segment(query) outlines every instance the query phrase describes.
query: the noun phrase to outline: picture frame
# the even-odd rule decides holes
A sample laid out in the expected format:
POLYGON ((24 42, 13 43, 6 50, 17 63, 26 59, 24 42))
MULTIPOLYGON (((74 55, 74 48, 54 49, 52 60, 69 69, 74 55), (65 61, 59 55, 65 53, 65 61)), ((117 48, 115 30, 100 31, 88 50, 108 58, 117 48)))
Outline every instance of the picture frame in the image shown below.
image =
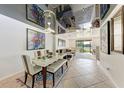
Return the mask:
POLYGON ((45 49, 45 33, 42 33, 32 29, 27 28, 27 41, 26 39, 27 50, 32 50, 45 49))
POLYGON ((101 43, 101 47, 100 47, 102 52, 107 53, 105 54, 110 54, 110 21, 107 21, 100 29, 100 35, 101 43))
POLYGON ((45 18, 43 14, 44 14, 44 12, 38 5, 34 4, 26 4, 26 18, 27 20, 36 24, 44 28, 45 26, 45 18))

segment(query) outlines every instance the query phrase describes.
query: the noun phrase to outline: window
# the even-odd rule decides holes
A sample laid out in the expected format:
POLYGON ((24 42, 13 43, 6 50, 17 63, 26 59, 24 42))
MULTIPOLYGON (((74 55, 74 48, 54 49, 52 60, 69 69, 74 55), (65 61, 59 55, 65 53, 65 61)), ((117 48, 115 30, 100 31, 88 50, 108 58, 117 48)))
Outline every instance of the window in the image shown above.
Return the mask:
POLYGON ((114 34, 113 32, 114 36, 114 49, 118 51, 121 51, 122 49, 122 39, 121 34, 122 36, 122 32, 121 29, 122 31, 121 26, 121 16, 117 16, 119 17, 114 18, 114 34))
POLYGON ((66 45, 66 41, 61 39, 58 39, 58 46, 61 47, 65 47, 66 45))
POLYGON ((91 52, 91 41, 89 40, 78 40, 77 39, 76 44, 77 49, 79 49, 79 52, 91 52))
POLYGON ((124 44, 123 46, 124 42, 123 44, 124 37, 123 39, 124 29, 123 25, 124 23, 123 24, 124 19, 123 10, 122 12, 123 8, 123 7, 116 13, 118 14, 115 14, 113 18, 111 20, 112 27, 111 25, 112 29, 112 51, 119 52, 120 53, 124 53, 124 48, 123 50, 124 44))

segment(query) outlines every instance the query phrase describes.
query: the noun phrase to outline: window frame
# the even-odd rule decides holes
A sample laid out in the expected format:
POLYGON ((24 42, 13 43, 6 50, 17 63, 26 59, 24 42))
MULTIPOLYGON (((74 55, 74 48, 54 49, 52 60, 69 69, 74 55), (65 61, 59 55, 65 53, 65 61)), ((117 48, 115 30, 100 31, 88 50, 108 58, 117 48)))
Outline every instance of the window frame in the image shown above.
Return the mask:
POLYGON ((124 54, 124 6, 122 6, 118 11, 111 19, 111 33, 112 31, 111 40, 111 51, 124 54), (121 37, 122 41, 121 39, 122 43, 121 41, 122 49, 120 50, 116 50, 114 46, 115 46, 114 43, 115 36, 114 33, 114 18, 120 17, 118 16, 121 16, 121 37))

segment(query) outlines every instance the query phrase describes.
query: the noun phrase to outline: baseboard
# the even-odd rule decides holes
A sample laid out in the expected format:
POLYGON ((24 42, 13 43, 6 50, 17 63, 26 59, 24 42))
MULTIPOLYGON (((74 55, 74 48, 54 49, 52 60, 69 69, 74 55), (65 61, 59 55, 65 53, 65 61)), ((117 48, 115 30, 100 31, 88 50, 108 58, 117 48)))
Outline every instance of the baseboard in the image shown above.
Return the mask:
POLYGON ((0 81, 4 80, 11 77, 20 73, 24 72, 24 70, 17 72, 3 77, 1 79, 0 77, 0 81))
POLYGON ((108 72, 100 63, 100 61, 97 61, 97 63, 100 68, 106 75, 107 77, 108 75, 108 77, 111 81, 115 87, 115 88, 119 88, 117 84, 115 82, 112 77, 108 72))

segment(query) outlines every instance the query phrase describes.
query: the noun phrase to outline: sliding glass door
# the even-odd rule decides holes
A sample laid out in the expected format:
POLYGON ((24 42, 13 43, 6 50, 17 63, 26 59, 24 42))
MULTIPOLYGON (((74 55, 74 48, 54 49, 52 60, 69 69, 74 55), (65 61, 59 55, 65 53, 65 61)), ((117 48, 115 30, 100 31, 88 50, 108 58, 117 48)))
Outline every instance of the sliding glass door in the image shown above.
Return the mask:
POLYGON ((76 42, 76 46, 79 51, 79 52, 83 53, 84 52, 91 52, 91 41, 89 40, 77 40, 76 42))

